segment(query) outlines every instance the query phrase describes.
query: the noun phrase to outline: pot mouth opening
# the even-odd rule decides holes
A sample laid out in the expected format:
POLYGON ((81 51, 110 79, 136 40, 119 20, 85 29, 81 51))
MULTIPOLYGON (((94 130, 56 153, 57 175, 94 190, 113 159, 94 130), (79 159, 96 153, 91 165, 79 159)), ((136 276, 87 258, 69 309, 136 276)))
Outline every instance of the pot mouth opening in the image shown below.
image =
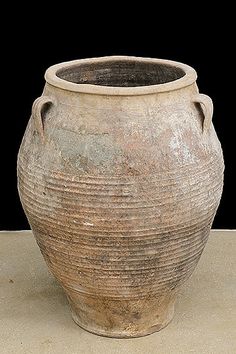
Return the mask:
POLYGON ((49 68, 46 72, 45 77, 47 82, 52 85, 70 91, 98 94, 115 95, 131 95, 144 94, 158 92, 169 91, 190 85, 196 80, 196 73, 194 69, 187 65, 180 63, 167 60, 145 58, 117 56, 77 60, 55 65, 49 68))

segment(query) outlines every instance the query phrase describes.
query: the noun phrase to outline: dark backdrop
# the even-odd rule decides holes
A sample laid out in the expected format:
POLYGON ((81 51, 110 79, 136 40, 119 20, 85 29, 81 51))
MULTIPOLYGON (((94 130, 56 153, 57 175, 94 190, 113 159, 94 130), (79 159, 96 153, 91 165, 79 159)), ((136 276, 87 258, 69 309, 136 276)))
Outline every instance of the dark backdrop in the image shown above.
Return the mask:
POLYGON ((49 66, 59 62, 80 58, 110 55, 129 55, 155 57, 180 61, 193 66, 198 74, 198 85, 201 92, 209 95, 214 101, 215 109, 213 122, 223 148, 226 166, 224 191, 220 207, 214 222, 214 228, 236 228, 234 200, 236 175, 233 167, 235 163, 235 135, 234 124, 235 116, 234 112, 235 96, 231 97, 231 84, 235 77, 234 60, 231 54, 231 47, 234 42, 230 30, 231 23, 223 16, 223 12, 217 17, 212 13, 210 23, 208 16, 199 11, 195 17, 183 15, 169 28, 173 20, 169 17, 164 19, 161 24, 150 17, 152 10, 139 18, 134 25, 129 22, 130 18, 121 10, 122 16, 117 23, 113 17, 106 16, 105 21, 99 18, 96 24, 88 17, 88 13, 68 19, 64 7, 54 22, 45 10, 42 18, 37 21, 33 10, 28 16, 20 16, 14 23, 15 29, 13 33, 4 37, 3 64, 1 70, 1 80, 5 93, 1 108, 1 171, 0 175, 1 199, 0 229, 25 229, 29 227, 21 207, 16 188, 16 156, 31 110, 32 101, 41 94, 44 86, 44 72, 49 66), (147 19, 145 25, 139 21, 143 18, 147 19), (222 20, 227 22, 222 27, 222 20), (83 16, 84 23, 80 22, 83 16), (27 24, 24 28, 24 20, 27 24))

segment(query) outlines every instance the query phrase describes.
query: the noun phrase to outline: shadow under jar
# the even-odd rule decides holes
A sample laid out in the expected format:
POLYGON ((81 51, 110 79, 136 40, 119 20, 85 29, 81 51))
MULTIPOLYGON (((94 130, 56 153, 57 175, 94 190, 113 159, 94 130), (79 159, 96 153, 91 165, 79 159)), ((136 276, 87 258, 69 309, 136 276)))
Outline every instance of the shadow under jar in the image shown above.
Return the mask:
POLYGON ((22 204, 38 244, 49 268, 64 289, 70 304, 74 321, 89 332, 112 337, 134 337, 143 336, 159 330, 167 325, 173 317, 176 294, 179 288, 192 273, 203 251, 222 193, 224 167, 221 147, 212 124, 213 105, 210 97, 198 93, 195 70, 184 64, 165 60, 133 57, 103 57, 62 63, 51 67, 45 72, 46 84, 42 95, 34 102, 30 119, 18 154, 18 188, 22 204))

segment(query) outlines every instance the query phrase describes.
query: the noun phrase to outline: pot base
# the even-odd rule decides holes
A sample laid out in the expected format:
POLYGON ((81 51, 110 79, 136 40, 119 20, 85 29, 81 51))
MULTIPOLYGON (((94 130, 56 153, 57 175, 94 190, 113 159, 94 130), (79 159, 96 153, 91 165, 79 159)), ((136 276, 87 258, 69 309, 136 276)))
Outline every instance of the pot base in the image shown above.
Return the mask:
POLYGON ((76 324, 87 331, 97 335, 116 338, 130 338, 146 336, 161 330, 169 324, 173 318, 174 314, 174 298, 163 297, 158 299, 144 299, 124 301, 110 300, 105 299, 105 303, 111 306, 99 306, 99 302, 101 305, 101 299, 97 301, 97 307, 87 306, 89 304, 81 303, 72 303, 71 299, 68 296, 70 304, 73 319, 76 324))
POLYGON ((89 326, 88 327, 81 323, 80 322, 76 316, 72 313, 72 318, 77 325, 88 332, 94 334, 101 336, 106 337, 121 339, 125 339, 142 337, 147 336, 154 333, 159 331, 166 327, 172 320, 174 316, 174 310, 173 308, 173 313, 171 317, 165 322, 160 325, 160 324, 155 325, 151 327, 144 331, 136 333, 132 333, 128 332, 128 333, 124 332, 120 332, 100 330, 95 329, 89 326))

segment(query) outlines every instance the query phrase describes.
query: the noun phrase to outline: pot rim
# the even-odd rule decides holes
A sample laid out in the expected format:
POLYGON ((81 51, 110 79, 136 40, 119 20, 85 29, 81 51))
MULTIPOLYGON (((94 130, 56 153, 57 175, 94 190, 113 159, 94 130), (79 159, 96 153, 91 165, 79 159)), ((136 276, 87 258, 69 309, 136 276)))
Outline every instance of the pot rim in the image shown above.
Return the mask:
POLYGON ((106 56, 104 57, 100 57, 74 60, 60 63, 52 66, 47 69, 45 75, 45 79, 47 83, 58 88, 69 91, 83 93, 102 95, 122 95, 126 96, 135 95, 142 95, 163 92, 167 92, 183 88, 192 84, 197 80, 197 73, 191 66, 178 62, 169 60, 143 57, 127 56, 106 56), (111 61, 135 61, 144 63, 165 64, 182 69, 185 73, 185 75, 178 79, 166 83, 150 85, 146 86, 124 87, 105 86, 92 84, 78 84, 62 79, 57 76, 58 71, 71 67, 83 64, 105 63, 111 61))

